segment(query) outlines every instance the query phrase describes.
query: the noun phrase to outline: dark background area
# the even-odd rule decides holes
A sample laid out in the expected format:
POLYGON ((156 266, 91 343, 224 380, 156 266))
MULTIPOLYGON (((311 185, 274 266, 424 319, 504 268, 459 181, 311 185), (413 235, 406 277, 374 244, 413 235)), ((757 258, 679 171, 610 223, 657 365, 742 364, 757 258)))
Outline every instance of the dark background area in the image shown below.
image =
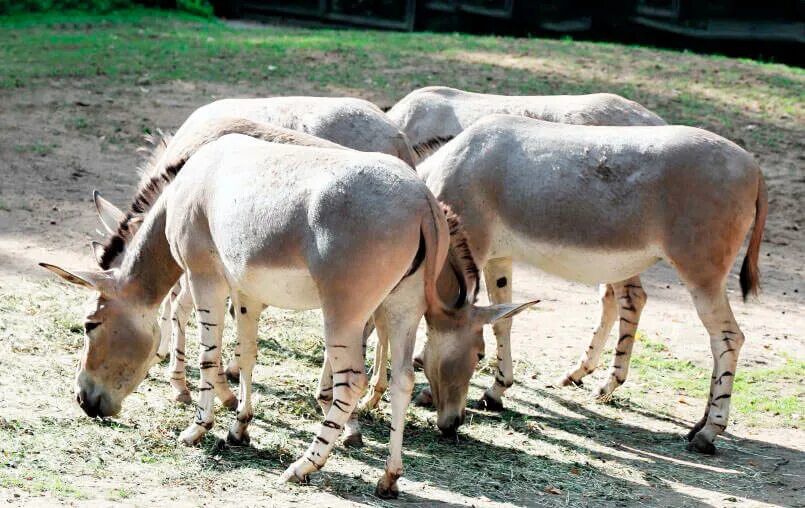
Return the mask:
POLYGON ((612 0, 604 2, 592 0, 0 0, 0 14, 62 10, 80 10, 103 12, 138 5, 184 10, 196 14, 229 18, 268 19, 299 23, 322 23, 410 31, 419 30, 543 37, 570 37, 577 40, 604 41, 679 49, 792 64, 802 67, 805 62, 805 0, 712 0, 612 0))
POLYGON ((680 49, 781 62, 802 66, 805 59, 805 0, 768 0, 763 2, 734 0, 699 1, 693 0, 618 0, 603 2, 588 0, 289 0, 213 0, 215 11, 219 16, 254 18, 279 15, 293 18, 404 30, 458 31, 467 33, 549 37, 570 37, 581 40, 609 41, 680 49))

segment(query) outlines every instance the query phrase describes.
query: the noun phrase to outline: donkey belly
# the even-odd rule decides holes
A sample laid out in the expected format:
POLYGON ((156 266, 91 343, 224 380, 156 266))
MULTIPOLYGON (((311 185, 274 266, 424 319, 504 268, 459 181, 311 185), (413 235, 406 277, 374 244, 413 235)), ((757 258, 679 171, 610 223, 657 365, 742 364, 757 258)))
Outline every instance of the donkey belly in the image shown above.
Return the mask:
POLYGON ((319 308, 320 304, 318 289, 308 270, 295 268, 251 268, 238 281, 239 290, 266 305, 280 308, 296 310, 305 310, 319 308))
POLYGON ((658 247, 648 246, 638 249, 625 250, 599 249, 587 247, 577 247, 513 237, 510 241, 500 242, 508 248, 501 249, 500 257, 508 255, 519 261, 527 263, 543 271, 574 281, 593 284, 618 282, 641 273, 661 259, 661 252, 658 247), (508 254, 503 251, 509 250, 508 254))

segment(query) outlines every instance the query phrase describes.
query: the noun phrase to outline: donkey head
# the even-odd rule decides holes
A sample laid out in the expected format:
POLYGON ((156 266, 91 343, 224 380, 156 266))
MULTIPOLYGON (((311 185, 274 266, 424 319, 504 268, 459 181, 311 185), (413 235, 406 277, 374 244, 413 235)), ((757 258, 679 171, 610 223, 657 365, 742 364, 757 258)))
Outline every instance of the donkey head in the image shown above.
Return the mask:
POLYGON ((467 397, 470 381, 479 361, 484 358, 483 326, 510 318, 538 302, 534 301, 523 304, 502 304, 487 306, 474 305, 478 289, 478 271, 469 248, 468 240, 459 219, 449 208, 444 208, 450 232, 450 249, 437 284, 440 302, 453 301, 452 305, 442 303, 434 308, 429 308, 427 313, 428 337, 423 353, 423 368, 430 385, 433 401, 437 411, 437 426, 446 436, 452 436, 463 422, 467 397))
POLYGON ((75 393, 78 404, 90 417, 101 416, 113 416, 119 412, 124 398, 135 390, 145 377, 159 343, 159 331, 154 316, 145 307, 132 302, 136 300, 120 281, 116 270, 98 271, 68 271, 53 265, 39 264, 71 283, 95 290, 99 294, 90 302, 89 311, 84 322, 86 339, 75 382, 75 393))

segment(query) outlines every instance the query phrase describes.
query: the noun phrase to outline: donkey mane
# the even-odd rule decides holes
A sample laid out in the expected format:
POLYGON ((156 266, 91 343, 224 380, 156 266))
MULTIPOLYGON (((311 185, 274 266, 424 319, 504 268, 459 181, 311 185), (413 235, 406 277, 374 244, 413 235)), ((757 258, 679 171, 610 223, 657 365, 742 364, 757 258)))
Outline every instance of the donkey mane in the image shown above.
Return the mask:
POLYGON ((446 137, 435 137, 412 147, 416 155, 420 159, 436 151, 442 146, 452 140, 454 136, 448 136, 446 137))
POLYGON ((139 228, 147 211, 151 208, 167 185, 173 180, 187 160, 187 156, 181 157, 171 163, 161 167, 160 162, 164 156, 172 136, 159 130, 155 134, 145 135, 146 145, 138 149, 138 153, 147 153, 144 163, 138 168, 141 178, 129 209, 118 225, 116 233, 110 237, 103 247, 103 253, 99 261, 100 267, 104 269, 109 269, 115 259, 124 251, 125 247, 139 228))
POLYGON ((146 146, 139 149, 138 152, 147 154, 145 162, 139 169, 141 176, 138 187, 129 210, 119 224, 116 233, 105 243, 99 265, 103 269, 108 269, 125 248, 138 229, 147 213, 165 189, 175 178, 189 158, 201 147, 225 135, 236 133, 271 142, 304 146, 344 149, 341 145, 304 133, 256 122, 241 118, 222 118, 205 124, 186 135, 173 142, 170 152, 168 148, 173 138, 158 130, 156 134, 146 136, 146 146))
POLYGON ((459 217, 448 205, 441 203, 448 225, 451 251, 449 261, 459 281, 460 293, 457 301, 460 306, 467 299, 472 303, 476 302, 479 289, 479 270, 475 262, 469 247, 468 237, 459 217), (467 287, 473 287, 472 294, 467 298, 467 287))

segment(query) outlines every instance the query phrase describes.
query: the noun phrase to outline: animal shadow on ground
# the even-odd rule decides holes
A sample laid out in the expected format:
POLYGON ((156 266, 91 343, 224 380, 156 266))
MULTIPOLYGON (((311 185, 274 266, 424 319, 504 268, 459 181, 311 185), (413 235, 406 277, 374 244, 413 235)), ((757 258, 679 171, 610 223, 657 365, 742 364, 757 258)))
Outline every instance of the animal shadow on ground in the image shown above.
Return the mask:
MULTIPOLYGON (((568 500, 577 505, 591 505, 603 501, 620 504, 641 499, 662 506, 710 506, 694 496, 673 489, 670 483, 752 500, 784 504, 791 500, 775 493, 789 481, 785 473, 805 462, 805 455, 798 450, 726 434, 717 441, 719 452, 714 458, 686 451, 684 435, 692 424, 666 414, 657 414, 630 402, 615 401, 628 422, 628 414, 663 422, 678 427, 678 431, 657 431, 626 423, 595 411, 593 403, 581 404, 563 399, 552 391, 525 385, 520 388, 533 392, 528 398, 510 397, 512 408, 498 414, 468 410, 468 430, 460 431, 458 440, 441 439, 430 417, 409 414, 404 435, 405 471, 401 486, 401 504, 444 505, 440 500, 421 497, 409 482, 419 482, 464 496, 529 506, 563 504, 568 500), (569 462, 547 453, 552 448, 592 459, 588 461, 569 462), (641 481, 619 477, 612 467, 636 470, 641 481), (543 492, 549 487, 558 485, 564 495, 556 496, 543 492), (550 410, 534 400, 562 407, 565 411, 550 410), (507 445, 495 444, 504 433, 507 445), (608 462, 608 470, 598 466, 608 462)), ((306 393, 291 394, 286 388, 254 383, 254 391, 264 396, 262 403, 271 407, 258 408, 252 426, 271 432, 283 426, 296 444, 238 447, 229 447, 213 436, 203 440, 203 450, 214 459, 210 467, 222 470, 257 468, 278 476, 301 453, 314 434, 306 429, 292 428, 276 413, 291 410, 312 423, 322 420, 315 399, 306 393)), ((337 445, 333 453, 366 464, 379 475, 388 453, 389 415, 378 410, 360 414, 366 446, 356 450, 337 445)), ((374 475, 346 474, 331 465, 310 479, 313 487, 348 500, 368 501, 374 488, 374 475)))

